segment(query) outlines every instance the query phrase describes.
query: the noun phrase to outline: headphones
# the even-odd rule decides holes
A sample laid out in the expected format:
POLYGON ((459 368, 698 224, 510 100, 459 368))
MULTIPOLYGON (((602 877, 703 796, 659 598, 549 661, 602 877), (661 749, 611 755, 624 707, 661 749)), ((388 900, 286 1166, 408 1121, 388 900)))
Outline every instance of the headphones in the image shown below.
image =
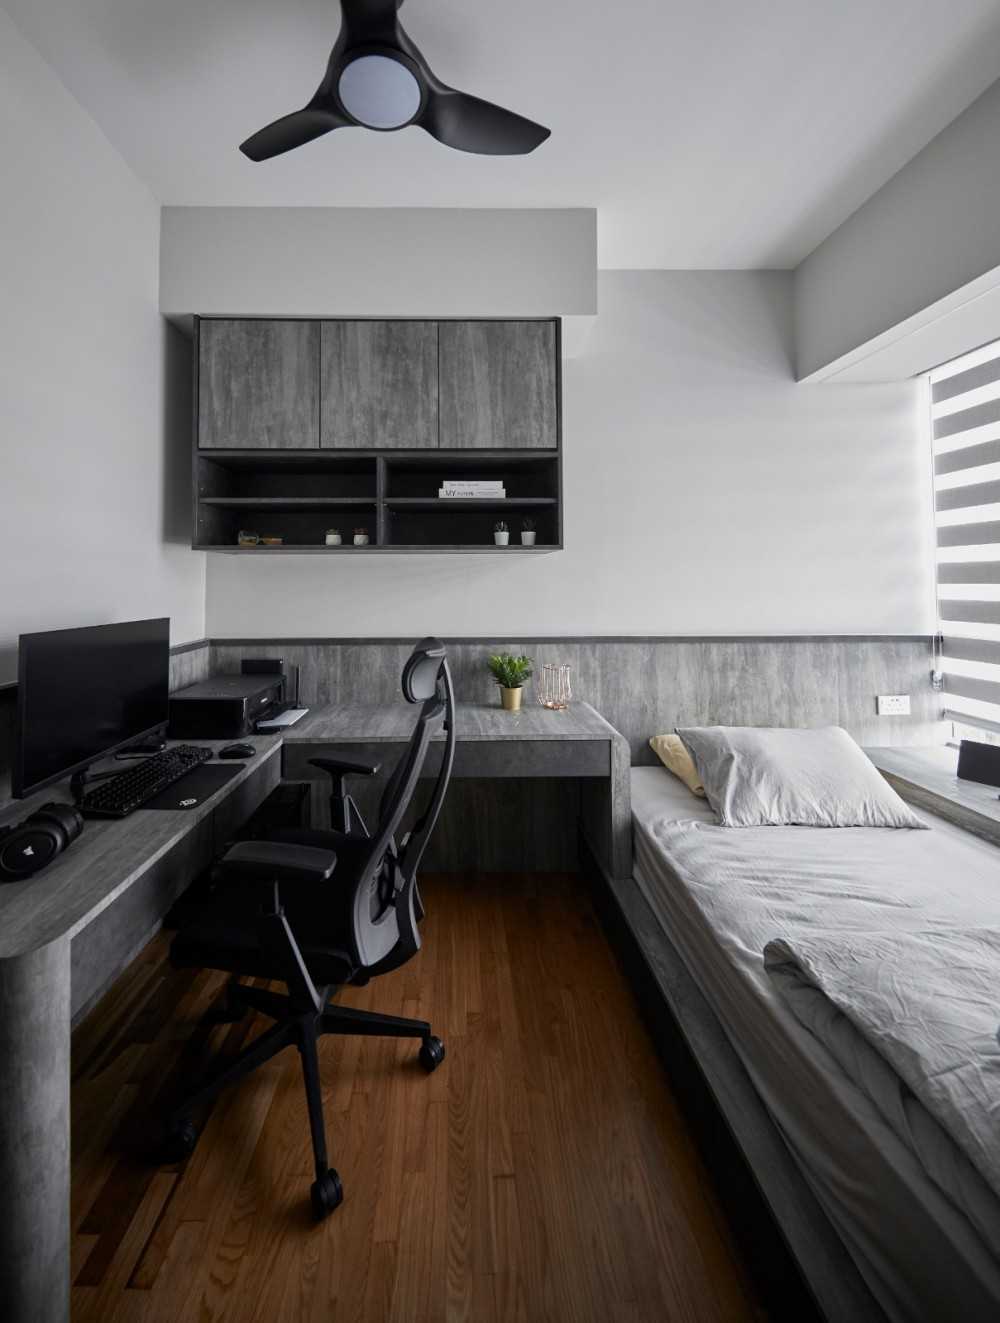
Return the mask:
POLYGON ((81 814, 72 804, 50 803, 43 806, 18 825, 0 829, 0 882, 13 882, 25 880, 41 870, 80 836, 85 822, 81 814))

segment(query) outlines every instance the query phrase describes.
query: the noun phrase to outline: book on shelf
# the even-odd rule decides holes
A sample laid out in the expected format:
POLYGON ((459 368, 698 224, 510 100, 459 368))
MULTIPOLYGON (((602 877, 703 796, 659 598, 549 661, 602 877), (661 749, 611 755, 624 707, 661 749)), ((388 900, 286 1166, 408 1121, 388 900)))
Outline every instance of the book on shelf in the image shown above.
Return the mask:
POLYGON ((450 498, 485 498, 489 499, 506 498, 506 491, 502 486, 495 489, 484 490, 479 488, 456 487, 440 487, 438 494, 439 498, 445 499, 450 498))
POLYGON ((464 494, 501 495, 505 492, 504 480, 452 480, 444 479, 441 483, 440 490, 442 494, 460 492, 464 494))
POLYGON ((480 482, 452 480, 442 480, 441 486, 443 490, 471 490, 487 492, 491 493, 504 490, 504 484, 502 480, 486 482, 480 482))

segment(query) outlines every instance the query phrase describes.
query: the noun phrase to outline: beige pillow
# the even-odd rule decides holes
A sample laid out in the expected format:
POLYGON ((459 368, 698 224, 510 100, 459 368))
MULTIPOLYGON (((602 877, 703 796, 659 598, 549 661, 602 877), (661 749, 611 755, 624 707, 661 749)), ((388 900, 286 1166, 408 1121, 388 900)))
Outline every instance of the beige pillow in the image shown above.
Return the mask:
POLYGON ((697 796, 705 798, 706 793, 699 774, 691 755, 679 736, 675 734, 666 734, 650 738, 649 744, 666 768, 677 777, 697 796))

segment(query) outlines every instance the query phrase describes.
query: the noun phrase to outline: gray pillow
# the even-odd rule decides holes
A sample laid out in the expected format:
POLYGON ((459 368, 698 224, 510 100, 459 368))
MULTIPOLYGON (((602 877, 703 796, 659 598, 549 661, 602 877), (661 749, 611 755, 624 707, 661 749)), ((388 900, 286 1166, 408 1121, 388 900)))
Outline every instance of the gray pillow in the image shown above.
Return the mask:
POLYGON ((677 733, 689 750, 701 776, 708 801, 724 826, 804 825, 818 827, 881 827, 927 829, 883 778, 847 732, 838 727, 798 729, 719 727, 678 728, 677 733))

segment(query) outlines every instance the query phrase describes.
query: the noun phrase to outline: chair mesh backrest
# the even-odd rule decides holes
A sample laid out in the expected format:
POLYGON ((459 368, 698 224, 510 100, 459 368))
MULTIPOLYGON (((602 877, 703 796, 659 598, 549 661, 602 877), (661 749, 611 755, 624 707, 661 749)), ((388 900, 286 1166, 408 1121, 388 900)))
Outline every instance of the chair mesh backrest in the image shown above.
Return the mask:
POLYGON ((415 880, 416 870, 438 817, 451 772, 455 743, 454 696, 445 648, 438 639, 428 638, 417 644, 402 671, 402 690, 407 702, 422 705, 409 743, 390 778, 381 801, 378 822, 365 865, 358 878, 353 901, 353 929, 357 958, 362 966, 371 966, 388 954, 400 936, 395 906, 400 893, 415 880), (427 808, 399 851, 396 846, 397 833, 415 793, 434 737, 444 728, 446 733, 441 767, 427 808))

